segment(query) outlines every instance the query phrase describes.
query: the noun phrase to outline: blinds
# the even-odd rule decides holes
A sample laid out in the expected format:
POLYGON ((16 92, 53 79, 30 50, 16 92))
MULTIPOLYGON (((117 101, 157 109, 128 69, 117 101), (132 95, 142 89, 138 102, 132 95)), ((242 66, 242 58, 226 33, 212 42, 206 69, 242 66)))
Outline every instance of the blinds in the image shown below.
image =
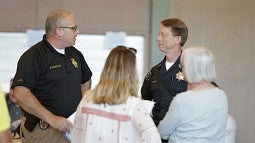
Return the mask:
MULTIPOLYGON (((26 33, 0 32, 0 82, 4 91, 4 92, 8 92, 9 88, 9 81, 15 74, 17 63, 20 56, 29 48, 30 48, 31 44, 35 43, 41 40, 43 34, 40 30, 36 32, 41 36, 31 36, 31 31, 26 33), (35 39, 30 39, 34 37, 35 39)), ((101 71, 110 50, 109 48, 105 48, 105 35, 91 35, 79 34, 77 38, 75 47, 82 52, 85 58, 93 73, 92 80, 92 88, 97 84, 100 77, 101 71)), ((133 47, 137 49, 137 69, 140 80, 140 84, 143 80, 144 56, 144 36, 126 36, 125 38, 124 45, 129 47, 133 47)))

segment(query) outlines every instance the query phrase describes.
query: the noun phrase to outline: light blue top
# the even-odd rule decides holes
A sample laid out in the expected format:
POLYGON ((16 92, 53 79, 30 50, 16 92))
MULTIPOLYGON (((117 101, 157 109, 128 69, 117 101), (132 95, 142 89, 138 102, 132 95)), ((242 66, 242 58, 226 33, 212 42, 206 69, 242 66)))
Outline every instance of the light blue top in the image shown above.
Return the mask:
POLYGON ((227 122, 228 110, 228 104, 227 97, 223 90, 216 88, 200 91, 187 91, 179 94, 174 98, 164 119, 160 123, 158 127, 162 139, 169 139, 169 143, 224 143, 224 133, 226 126, 227 122))

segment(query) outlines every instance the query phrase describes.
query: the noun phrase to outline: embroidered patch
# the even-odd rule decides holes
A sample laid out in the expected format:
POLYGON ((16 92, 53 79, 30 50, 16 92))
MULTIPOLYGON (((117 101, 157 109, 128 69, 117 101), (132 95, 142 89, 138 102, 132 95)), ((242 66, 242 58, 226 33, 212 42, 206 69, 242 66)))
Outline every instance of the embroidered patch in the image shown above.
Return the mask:
POLYGON ((148 82, 149 81, 151 77, 151 71, 150 71, 146 74, 145 78, 148 82))

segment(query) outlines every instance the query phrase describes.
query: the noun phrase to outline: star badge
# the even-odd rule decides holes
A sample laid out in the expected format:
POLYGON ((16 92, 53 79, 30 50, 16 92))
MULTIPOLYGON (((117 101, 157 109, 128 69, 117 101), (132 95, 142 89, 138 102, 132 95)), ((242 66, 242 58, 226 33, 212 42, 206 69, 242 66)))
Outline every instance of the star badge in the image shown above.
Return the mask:
POLYGON ((179 71, 176 75, 176 79, 178 79, 178 81, 184 80, 184 77, 181 71, 179 71))

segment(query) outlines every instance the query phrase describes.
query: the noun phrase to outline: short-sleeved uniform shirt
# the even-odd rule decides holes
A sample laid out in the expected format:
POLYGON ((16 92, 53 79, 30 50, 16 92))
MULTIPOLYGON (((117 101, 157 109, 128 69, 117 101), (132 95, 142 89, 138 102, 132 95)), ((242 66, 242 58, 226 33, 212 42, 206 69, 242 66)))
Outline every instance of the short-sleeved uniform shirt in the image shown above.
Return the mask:
POLYGON ((92 73, 83 56, 82 53, 72 46, 65 48, 65 55, 57 52, 48 42, 44 36, 43 40, 39 42, 33 46, 24 53, 19 60, 16 73, 12 87, 18 86, 22 86, 26 87, 31 90, 31 91, 41 103, 42 105, 54 114, 60 116, 67 117, 71 115, 76 109, 82 97, 81 84, 85 83, 91 79, 92 73))
POLYGON ((155 103, 152 114, 154 122, 156 123, 156 125, 162 120, 168 110, 170 104, 174 96, 179 93, 187 90, 187 82, 183 79, 179 77, 179 75, 182 71, 180 64, 180 56, 171 67, 167 70, 165 65, 166 59, 165 57, 159 64, 158 64, 153 67, 147 74, 143 83, 141 90, 142 98, 146 100, 152 100, 157 103, 155 103), (167 97, 164 91, 162 91, 162 88, 166 89, 166 91, 173 97, 167 97), (158 83, 161 82, 161 84, 158 83), (159 78, 156 77, 158 76, 159 78), (160 82, 159 80, 160 77, 160 82))

